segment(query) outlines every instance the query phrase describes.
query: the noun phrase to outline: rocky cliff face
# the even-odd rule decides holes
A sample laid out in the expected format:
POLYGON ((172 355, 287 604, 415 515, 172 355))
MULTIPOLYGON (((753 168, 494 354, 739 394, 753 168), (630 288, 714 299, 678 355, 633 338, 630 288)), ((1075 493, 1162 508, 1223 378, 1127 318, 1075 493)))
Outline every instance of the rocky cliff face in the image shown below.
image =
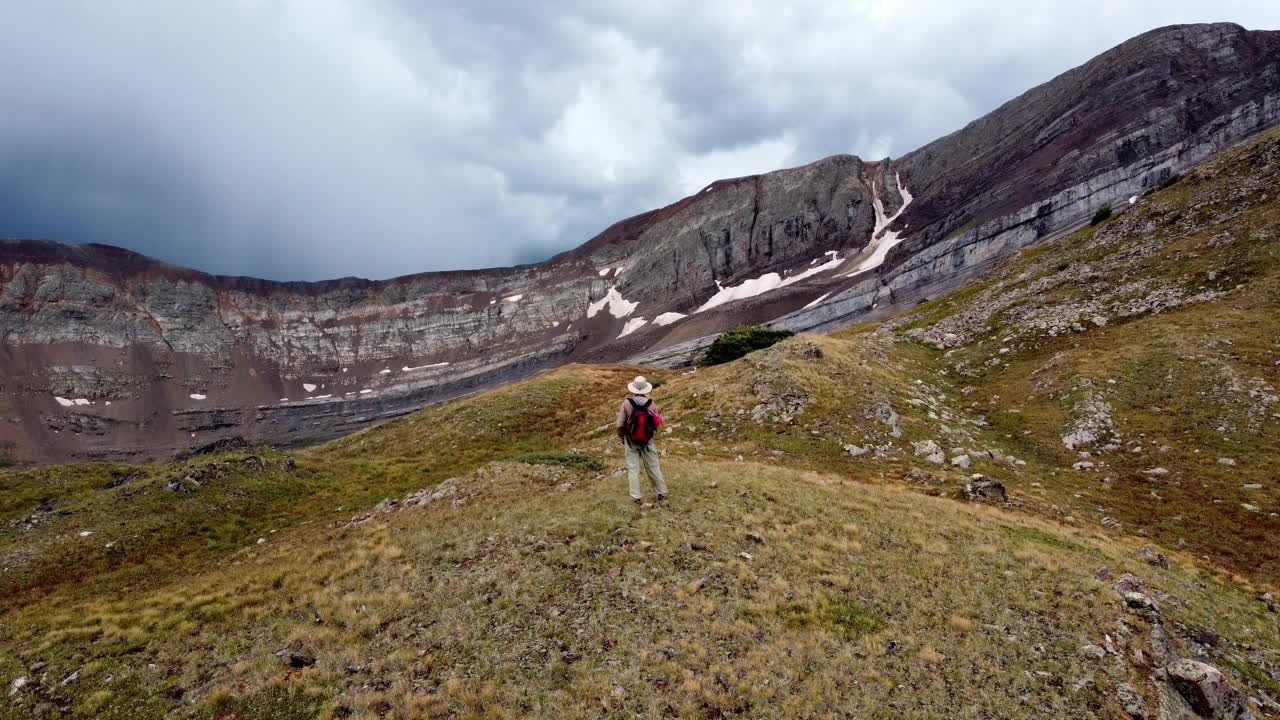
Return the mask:
POLYGON ((1164 28, 1136 38, 1021 96, 963 129, 897 160, 866 161, 850 156, 834 156, 803 167, 714 183, 692 197, 614 225, 579 248, 540 264, 494 270, 421 274, 377 282, 351 278, 317 283, 283 283, 214 276, 167 265, 117 248, 25 240, 0 240, 0 439, 22 458, 35 460, 138 455, 151 458, 232 434, 270 442, 303 442, 328 437, 423 405, 570 361, 636 358, 667 363, 685 362, 710 335, 741 321, 774 321, 792 328, 831 328, 911 301, 915 296, 958 284, 990 260, 1078 224, 1104 204, 1121 209, 1131 195, 1280 121, 1280 32, 1249 32, 1231 24, 1164 28))

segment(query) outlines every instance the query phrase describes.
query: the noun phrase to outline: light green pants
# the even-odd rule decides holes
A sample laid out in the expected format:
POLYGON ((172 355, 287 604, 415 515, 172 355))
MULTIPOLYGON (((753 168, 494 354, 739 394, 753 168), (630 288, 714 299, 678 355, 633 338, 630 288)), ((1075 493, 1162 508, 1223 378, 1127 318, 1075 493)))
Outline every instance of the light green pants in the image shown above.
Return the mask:
POLYGON ((641 494, 639 480, 639 471, 642 460, 651 484, 658 495, 663 496, 667 495, 667 487, 661 470, 658 452, 652 442, 645 445, 634 446, 624 440, 624 456, 628 474, 630 494, 632 498, 641 499, 641 494))

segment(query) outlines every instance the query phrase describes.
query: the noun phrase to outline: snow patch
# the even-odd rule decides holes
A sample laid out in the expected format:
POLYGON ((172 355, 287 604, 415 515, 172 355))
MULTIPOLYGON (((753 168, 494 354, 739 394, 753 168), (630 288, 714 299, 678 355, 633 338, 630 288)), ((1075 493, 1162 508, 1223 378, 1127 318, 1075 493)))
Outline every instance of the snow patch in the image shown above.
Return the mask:
POLYGON ((385 368, 379 371, 380 376, 381 375, 385 375, 390 373, 392 369, 388 368, 385 368))
POLYGON ((1131 196, 1128 200, 1129 205, 1133 205, 1137 203, 1139 198, 1139 196, 1135 195, 1131 196))
POLYGON ((841 276, 848 277, 875 268, 883 264, 888 252, 903 240, 900 232, 887 230, 909 205, 914 197, 902 184, 900 174, 895 174, 895 181, 903 202, 899 209, 890 217, 885 216, 883 205, 873 183, 873 207, 877 218, 870 245, 872 252, 870 256, 864 260, 852 271, 841 276))
POLYGON ((518 302, 525 296, 522 294, 516 294, 511 296, 505 297, 502 299, 506 302, 518 302))
POLYGON ((602 269, 598 271, 599 276, 603 277, 608 275, 611 272, 612 268, 605 267, 607 268, 602 269))
POLYGON ((719 291, 693 312, 698 313, 733 301, 756 296, 772 290, 799 282, 814 275, 836 269, 844 262, 837 251, 827 251, 828 261, 797 274, 784 278, 776 272, 766 274, 757 278, 749 279, 738 285, 726 288, 717 283, 719 291))
POLYGON ((304 390, 308 393, 314 392, 317 387, 317 385, 309 383, 303 383, 304 390))
POLYGON ((193 393, 188 396, 194 400, 204 400, 208 397, 204 394, 197 393, 193 393))
POLYGON ((358 392, 360 392, 360 394, 368 394, 372 392, 372 390, 370 389, 362 389, 358 392))
POLYGON ((279 399, 279 402, 288 402, 289 400, 289 398, 285 397, 279 399))
POLYGON ((647 324, 647 320, 641 316, 628 321, 624 326, 621 332, 618 336, 619 339, 634 332, 647 324))
POLYGON ((54 400, 60 405, 64 407, 79 406, 87 406, 92 404, 92 401, 85 398, 69 399, 58 396, 54 396, 54 400))
POLYGON ((804 306, 802 309, 808 309, 816 306, 820 304, 829 297, 833 293, 829 292, 822 295, 804 306))
POLYGON ((326 394, 324 395, 320 395, 307 398, 308 400, 312 400, 327 399, 332 397, 332 394, 326 394))
POLYGON ((450 362, 441 362, 437 363, 421 366, 412 367, 408 366, 401 367, 401 372, 411 372, 419 370, 448 366, 450 362))
POLYGON ((676 322, 688 316, 675 312, 668 312, 659 315, 654 319, 653 323, 658 326, 666 326, 676 322))
POLYGON ((592 318, 607 306, 611 315, 615 318, 621 318, 629 316, 638 307, 638 302, 629 302, 624 299, 615 287, 611 287, 605 297, 589 305, 587 312, 587 317, 592 318))

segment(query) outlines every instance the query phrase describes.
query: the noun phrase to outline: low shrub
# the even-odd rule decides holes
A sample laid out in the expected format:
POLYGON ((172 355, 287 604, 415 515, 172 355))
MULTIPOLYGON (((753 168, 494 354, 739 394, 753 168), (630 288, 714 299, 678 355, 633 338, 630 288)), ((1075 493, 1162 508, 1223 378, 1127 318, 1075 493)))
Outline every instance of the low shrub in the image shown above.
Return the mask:
POLYGON ((1109 219, 1112 214, 1112 210, 1110 206, 1104 206, 1095 213, 1091 221, 1091 225, 1096 226, 1109 219))
POLYGON ((702 367, 722 364, 740 358, 751 352, 769 347, 795 334, 790 331, 758 326, 743 326, 731 330, 717 337, 705 352, 701 362, 702 367))
POLYGON ((604 469, 604 465, 593 457, 587 454, 572 452, 535 452, 518 456, 515 460, 523 463, 537 465, 557 465, 574 468, 598 471, 604 469))
POLYGON ((838 633, 848 640, 853 640, 878 631, 884 627, 884 621, 874 613, 839 594, 832 594, 820 600, 814 607, 794 602, 781 605, 776 608, 775 614, 791 627, 802 628, 818 625, 824 626, 838 633))

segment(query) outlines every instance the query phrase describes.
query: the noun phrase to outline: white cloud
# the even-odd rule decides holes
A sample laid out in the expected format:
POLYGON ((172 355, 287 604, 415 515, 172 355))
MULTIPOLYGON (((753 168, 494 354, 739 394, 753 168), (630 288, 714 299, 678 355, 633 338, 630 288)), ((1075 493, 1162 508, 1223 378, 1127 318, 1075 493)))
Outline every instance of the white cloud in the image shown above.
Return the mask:
POLYGON ((1228 19, 1251 27, 1280 28, 1280 4, 1233 0, 1216 3, 1090 0, 1034 7, 1011 0, 970 2, 710 0, 692 5, 671 0, 567 0, 558 4, 418 3, 407 0, 289 0, 203 4, 140 0, 127 3, 4 3, 0 14, 0 106, 0 234, 120 244, 209 271, 311 279, 355 274, 382 278, 410 271, 525 262, 579 244, 619 218, 671 202, 717 179, 805 163, 842 151, 872 159, 902 155, 1132 35, 1164 24, 1228 19))
POLYGON ((713 150, 703 154, 687 154, 678 163, 680 190, 683 194, 694 194, 714 180, 738 177, 766 172, 794 164, 796 143, 785 133, 782 137, 762 140, 756 143, 720 150, 713 150))

